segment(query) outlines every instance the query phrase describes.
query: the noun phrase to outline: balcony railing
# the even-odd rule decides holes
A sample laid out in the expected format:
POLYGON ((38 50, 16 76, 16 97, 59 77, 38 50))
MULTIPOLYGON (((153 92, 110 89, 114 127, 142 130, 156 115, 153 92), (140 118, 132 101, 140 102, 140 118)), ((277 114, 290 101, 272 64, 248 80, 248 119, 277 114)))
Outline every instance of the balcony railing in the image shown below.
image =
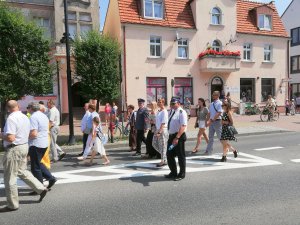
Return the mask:
POLYGON ((216 55, 207 55, 200 58, 200 70, 204 72, 214 72, 225 73, 239 71, 240 69, 240 56, 234 56, 216 55))
POLYGON ((24 3, 31 4, 46 5, 52 5, 50 6, 54 5, 54 0, 6 0, 7 2, 14 3, 24 3))

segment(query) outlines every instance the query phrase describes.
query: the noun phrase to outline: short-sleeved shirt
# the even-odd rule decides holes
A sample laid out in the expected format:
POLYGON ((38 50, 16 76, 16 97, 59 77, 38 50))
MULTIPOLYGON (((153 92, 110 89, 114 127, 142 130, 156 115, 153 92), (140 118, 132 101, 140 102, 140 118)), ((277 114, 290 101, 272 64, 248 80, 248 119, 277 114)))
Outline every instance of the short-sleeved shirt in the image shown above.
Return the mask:
MULTIPOLYGON (((222 103, 219 99, 217 100, 216 100, 210 104, 209 109, 210 115, 210 119, 214 119, 214 118, 217 113, 221 113, 223 112, 222 107, 222 103)), ((221 119, 221 115, 220 114, 219 118, 216 119, 221 119)))
POLYGON ((49 139, 49 120, 47 116, 43 113, 39 111, 37 111, 33 113, 30 119, 30 130, 36 130, 37 132, 37 137, 28 141, 30 146, 35 146, 39 148, 46 148, 48 147, 49 139))
POLYGON ((53 123, 55 126, 59 126, 60 124, 60 114, 58 110, 54 105, 49 111, 49 115, 48 113, 49 119, 52 123, 53 121, 53 123))
POLYGON ((90 114, 90 115, 87 120, 87 126, 89 129, 93 129, 93 120, 95 117, 99 117, 100 118, 98 113, 95 111, 91 113, 90 114))
POLYGON ((87 110, 81 121, 81 131, 84 132, 87 127, 88 119, 91 113, 88 111, 87 110))
POLYGON ((207 107, 204 107, 204 108, 200 110, 198 107, 197 112, 197 120, 200 121, 205 121, 208 113, 209 112, 207 107))
POLYGON ((7 119, 4 129, 4 135, 10 134, 15 135, 15 141, 11 142, 4 141, 4 147, 6 147, 11 144, 17 145, 26 144, 28 143, 29 134, 30 130, 30 122, 27 116, 22 113, 23 112, 17 111, 12 113, 11 113, 7 119))
POLYGON ((158 112, 156 118, 156 129, 160 129, 161 125, 161 124, 165 124, 165 127, 167 127, 168 121, 168 113, 166 109, 163 110, 158 112))
MULTIPOLYGON (((182 125, 183 126, 187 126, 187 112, 180 107, 174 112, 174 110, 172 110, 170 111, 169 120, 169 134, 174 134, 178 132, 182 125)), ((185 128, 185 132, 186 130, 188 128, 185 128)))

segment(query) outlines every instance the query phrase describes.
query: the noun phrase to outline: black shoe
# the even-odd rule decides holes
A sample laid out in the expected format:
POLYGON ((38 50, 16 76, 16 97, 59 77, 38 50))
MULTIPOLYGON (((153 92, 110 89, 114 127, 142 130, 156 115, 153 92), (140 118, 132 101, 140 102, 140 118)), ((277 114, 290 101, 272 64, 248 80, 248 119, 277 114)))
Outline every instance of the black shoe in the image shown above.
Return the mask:
POLYGON ((28 194, 28 195, 33 196, 39 195, 38 194, 38 193, 34 191, 33 191, 29 193, 28 194))
POLYGON ((61 161, 66 155, 66 153, 64 153, 60 155, 58 161, 61 161))
POLYGON ((226 156, 222 156, 222 160, 221 158, 220 162, 226 162, 227 161, 227 157, 226 156))
POLYGON ((79 156, 83 156, 83 152, 79 154, 77 155, 79 156))
POLYGON ((234 154, 234 158, 237 158, 238 157, 238 153, 236 149, 233 153, 234 154))
POLYGON ((176 175, 174 175, 171 173, 167 175, 164 175, 165 178, 171 179, 175 179, 176 177, 176 175))
POLYGON ((6 206, 0 209, 0 213, 10 212, 18 210, 18 208, 14 209, 9 208, 9 207, 6 206))
POLYGON ((57 181, 57 179, 55 178, 50 180, 49 179, 49 183, 47 188, 50 189, 57 181))
POLYGON ((177 176, 174 180, 175 181, 179 181, 185 178, 185 176, 181 175, 177 176))
POLYGON ((42 201, 46 195, 48 191, 48 189, 45 189, 40 195, 40 196, 39 202, 43 202, 42 201))
POLYGON ((132 155, 133 156, 140 156, 141 154, 141 152, 137 152, 132 155))

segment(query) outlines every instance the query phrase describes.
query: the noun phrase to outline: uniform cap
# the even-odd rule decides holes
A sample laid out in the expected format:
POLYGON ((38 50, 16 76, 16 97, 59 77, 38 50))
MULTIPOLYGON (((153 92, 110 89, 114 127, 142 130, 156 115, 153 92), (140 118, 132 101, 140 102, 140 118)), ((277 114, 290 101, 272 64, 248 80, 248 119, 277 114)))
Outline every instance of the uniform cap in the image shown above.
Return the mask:
POLYGON ((144 99, 140 98, 138 99, 138 103, 144 103, 146 101, 144 99))
POLYGON ((180 99, 177 97, 172 97, 170 102, 173 103, 180 103, 180 99))

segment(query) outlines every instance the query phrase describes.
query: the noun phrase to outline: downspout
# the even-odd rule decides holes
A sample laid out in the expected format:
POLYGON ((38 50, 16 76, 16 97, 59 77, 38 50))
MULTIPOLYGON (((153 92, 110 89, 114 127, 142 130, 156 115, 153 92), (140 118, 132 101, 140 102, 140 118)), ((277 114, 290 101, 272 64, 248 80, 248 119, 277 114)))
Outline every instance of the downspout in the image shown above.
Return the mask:
POLYGON ((291 86, 289 78, 290 80, 290 40, 291 42, 290 37, 287 42, 287 72, 288 78, 287 76, 288 80, 288 92, 286 97, 288 98, 286 99, 290 99, 291 96, 292 98, 291 93, 291 86))
POLYGON ((125 104, 127 110, 127 84, 126 69, 126 37, 125 26, 123 26, 123 66, 124 82, 125 98, 125 104))

